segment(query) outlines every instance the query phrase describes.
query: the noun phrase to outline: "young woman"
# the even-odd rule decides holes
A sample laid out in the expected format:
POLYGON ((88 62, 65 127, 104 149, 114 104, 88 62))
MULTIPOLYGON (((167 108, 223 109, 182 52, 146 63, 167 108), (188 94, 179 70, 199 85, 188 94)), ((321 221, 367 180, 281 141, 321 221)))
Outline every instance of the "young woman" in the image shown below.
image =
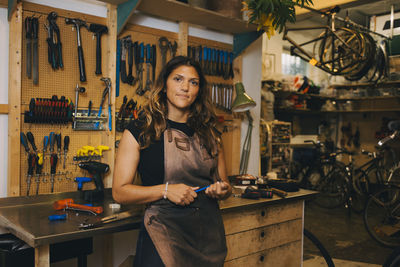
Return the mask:
POLYGON ((179 56, 169 61, 161 72, 151 93, 148 105, 144 109, 144 117, 130 124, 124 132, 119 145, 115 166, 112 191, 115 201, 124 204, 147 204, 138 240, 134 266, 165 266, 169 267, 190 266, 222 266, 226 255, 226 246, 224 229, 217 200, 227 198, 231 193, 231 187, 227 178, 220 134, 215 128, 216 118, 212 108, 205 78, 198 63, 190 58, 179 56), (142 185, 134 185, 133 181, 137 170, 141 177, 142 185))

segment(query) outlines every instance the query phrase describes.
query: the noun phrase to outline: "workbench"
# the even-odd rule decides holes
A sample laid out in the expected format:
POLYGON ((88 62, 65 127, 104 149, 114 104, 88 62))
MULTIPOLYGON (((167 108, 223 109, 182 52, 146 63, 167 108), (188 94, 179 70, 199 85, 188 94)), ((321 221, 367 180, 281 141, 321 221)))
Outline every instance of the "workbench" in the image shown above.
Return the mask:
MULTIPOLYGON (((300 266, 302 259, 304 208, 304 200, 312 196, 315 192, 301 189, 299 192, 289 193, 285 199, 275 196, 271 199, 250 200, 232 196, 220 203, 226 233, 228 252, 225 266, 242 266, 246 262, 246 266, 300 266)), ((108 207, 112 200, 110 190, 106 190, 105 199, 101 204, 104 209, 104 214, 96 216, 80 212, 67 211, 67 221, 49 221, 48 216, 57 213, 53 209, 52 205, 54 201, 67 198, 73 198, 76 203, 83 203, 78 192, 72 192, 24 197, 18 197, 0 198, 0 226, 22 240, 35 249, 35 267, 50 267, 50 244, 100 235, 126 231, 139 228, 143 212, 143 206, 122 206, 120 212, 133 209, 138 216, 118 222, 107 224, 97 228, 82 230, 77 227, 81 222, 95 222, 106 216, 111 215, 114 211, 108 207)))

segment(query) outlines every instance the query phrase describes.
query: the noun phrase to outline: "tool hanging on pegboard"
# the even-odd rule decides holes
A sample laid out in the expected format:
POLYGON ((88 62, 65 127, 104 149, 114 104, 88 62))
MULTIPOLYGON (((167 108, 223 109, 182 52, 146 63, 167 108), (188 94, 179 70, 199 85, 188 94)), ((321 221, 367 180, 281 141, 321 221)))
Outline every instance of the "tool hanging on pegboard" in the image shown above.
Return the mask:
POLYGON ((210 85, 211 89, 211 95, 212 103, 218 108, 227 112, 231 111, 233 92, 233 85, 229 84, 212 84, 210 85))
POLYGON ((102 74, 102 70, 101 68, 102 64, 101 55, 101 38, 103 34, 107 34, 108 32, 108 27, 104 25, 92 23, 89 27, 89 31, 93 32, 96 37, 96 67, 95 74, 98 75, 102 74))
POLYGON ((121 132, 123 132, 129 123, 133 120, 135 120, 142 116, 143 112, 137 104, 137 102, 132 99, 128 100, 127 96, 125 95, 121 106, 118 113, 116 115, 117 119, 116 120, 116 131, 121 132))
POLYGON ((221 77, 225 80, 231 79, 234 77, 233 70, 233 53, 225 50, 220 50, 203 46, 198 46, 196 47, 192 46, 188 46, 187 55, 191 58, 199 62, 204 72, 204 74, 212 76, 221 77))
POLYGON ((25 112, 24 117, 24 123, 42 123, 61 124, 65 124, 72 121, 72 116, 73 104, 71 100, 67 99, 62 95, 60 99, 55 95, 53 95, 52 98, 31 98, 29 105, 29 110, 25 112))
POLYGON ((60 35, 60 31, 58 26, 56 22, 58 15, 56 12, 52 12, 48 14, 47 19, 48 23, 47 25, 45 24, 48 34, 48 38, 46 39, 48 46, 48 61, 52 67, 53 70, 60 69, 64 68, 63 67, 62 45, 60 35))
POLYGON ((25 19, 26 43, 26 71, 27 77, 33 79, 33 84, 37 85, 39 81, 38 66, 39 59, 38 50, 39 23, 38 18, 34 17, 28 17, 25 19))
POLYGON ((86 75, 84 58, 82 46, 81 42, 81 38, 80 31, 81 27, 88 29, 88 26, 85 21, 75 18, 65 18, 66 25, 67 24, 72 24, 76 31, 77 37, 77 43, 78 59, 79 73, 81 83, 86 81, 86 75))

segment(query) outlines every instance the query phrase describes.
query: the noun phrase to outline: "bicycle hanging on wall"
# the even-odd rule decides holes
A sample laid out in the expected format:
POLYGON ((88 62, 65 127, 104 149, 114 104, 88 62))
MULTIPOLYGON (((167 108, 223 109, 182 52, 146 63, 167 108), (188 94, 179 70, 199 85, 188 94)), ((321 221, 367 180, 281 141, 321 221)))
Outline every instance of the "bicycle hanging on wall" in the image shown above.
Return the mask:
POLYGON ((386 77, 388 72, 387 37, 378 33, 372 31, 346 18, 345 19, 335 16, 341 9, 337 6, 327 11, 320 11, 304 6, 310 11, 318 13, 327 18, 327 24, 322 26, 290 28, 285 28, 283 39, 288 41, 292 46, 290 47, 291 55, 295 55, 326 72, 335 75, 342 75, 348 80, 353 81, 362 79, 368 82, 377 82, 386 77), (300 44, 296 43, 293 39, 288 36, 288 32, 301 31, 307 30, 323 30, 321 34, 316 38, 300 44), (340 22, 343 26, 336 25, 336 22, 340 22))

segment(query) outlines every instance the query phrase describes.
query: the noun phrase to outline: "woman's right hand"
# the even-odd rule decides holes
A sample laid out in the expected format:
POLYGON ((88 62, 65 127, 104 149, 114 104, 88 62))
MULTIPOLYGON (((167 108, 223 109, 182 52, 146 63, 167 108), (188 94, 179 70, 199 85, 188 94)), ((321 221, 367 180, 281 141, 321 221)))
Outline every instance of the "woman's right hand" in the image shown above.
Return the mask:
POLYGON ((168 187, 167 191, 166 196, 170 201, 178 205, 184 206, 189 204, 192 203, 197 196, 197 192, 193 191, 199 189, 199 187, 191 187, 184 184, 169 184, 168 187))

